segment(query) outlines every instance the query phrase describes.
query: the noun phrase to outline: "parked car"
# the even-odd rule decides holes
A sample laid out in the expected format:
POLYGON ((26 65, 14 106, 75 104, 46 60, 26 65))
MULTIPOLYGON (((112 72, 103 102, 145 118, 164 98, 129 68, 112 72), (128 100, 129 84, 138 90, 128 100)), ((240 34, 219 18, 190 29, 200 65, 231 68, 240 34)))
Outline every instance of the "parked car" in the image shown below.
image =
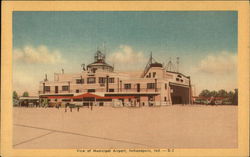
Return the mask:
POLYGON ((15 99, 13 99, 13 106, 19 106, 19 100, 15 99))
POLYGON ((83 102, 74 101, 76 102, 72 102, 70 103, 74 104, 75 107, 79 107, 83 106, 83 102))
POLYGON ((202 99, 196 99, 192 102, 195 104, 202 104, 202 99))
POLYGON ((215 103, 215 105, 219 105, 223 104, 223 101, 221 100, 216 100, 215 103))
POLYGON ((223 101, 223 103, 221 104, 228 105, 232 105, 232 102, 228 101, 223 101))
POLYGON ((48 107, 61 107, 61 102, 49 102, 48 105, 48 107))

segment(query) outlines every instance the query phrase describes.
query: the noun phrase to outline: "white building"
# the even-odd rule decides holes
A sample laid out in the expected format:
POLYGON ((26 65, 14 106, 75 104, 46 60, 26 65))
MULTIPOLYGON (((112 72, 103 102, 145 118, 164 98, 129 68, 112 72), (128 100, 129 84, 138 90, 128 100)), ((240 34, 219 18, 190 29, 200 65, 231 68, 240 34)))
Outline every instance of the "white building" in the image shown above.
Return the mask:
POLYGON ((64 98, 68 97, 74 100, 74 96, 80 95, 86 93, 92 93, 101 97, 102 97, 108 101, 112 101, 112 99, 119 99, 122 103, 129 102, 140 106, 157 105, 184 104, 190 104, 192 96, 190 77, 184 75, 178 72, 168 71, 159 63, 155 61, 151 55, 149 61, 144 70, 137 76, 129 72, 116 72, 113 67, 105 62, 105 55, 101 51, 97 51, 94 57, 94 62, 90 64, 85 68, 85 65, 80 73, 68 74, 63 72, 54 74, 54 80, 50 81, 46 78, 40 82, 39 93, 39 97, 42 98, 56 99, 58 101, 64 101, 64 98))

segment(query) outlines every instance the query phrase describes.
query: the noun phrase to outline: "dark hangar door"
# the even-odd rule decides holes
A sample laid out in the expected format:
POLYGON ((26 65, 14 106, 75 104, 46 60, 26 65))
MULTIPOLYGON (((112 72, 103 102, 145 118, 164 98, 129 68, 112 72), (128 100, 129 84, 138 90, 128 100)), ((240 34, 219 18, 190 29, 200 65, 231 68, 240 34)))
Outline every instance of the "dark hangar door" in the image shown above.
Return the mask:
POLYGON ((190 102, 190 89, 187 85, 186 87, 173 84, 170 83, 170 87, 172 90, 171 94, 172 104, 189 104, 190 102))

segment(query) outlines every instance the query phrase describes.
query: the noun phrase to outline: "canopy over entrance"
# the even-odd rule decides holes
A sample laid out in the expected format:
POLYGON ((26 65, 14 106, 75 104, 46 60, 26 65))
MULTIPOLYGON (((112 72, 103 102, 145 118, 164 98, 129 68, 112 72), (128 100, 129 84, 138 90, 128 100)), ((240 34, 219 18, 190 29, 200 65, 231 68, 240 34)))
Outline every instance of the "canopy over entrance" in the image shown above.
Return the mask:
POLYGON ((73 97, 71 96, 49 96, 46 98, 51 99, 71 99, 73 97))
POLYGON ((120 99, 132 99, 136 97, 134 96, 128 96, 130 95, 126 96, 128 95, 124 96, 119 95, 111 96, 101 96, 90 93, 83 93, 85 94, 81 94, 76 96, 63 96, 57 95, 59 96, 47 96, 44 98, 53 99, 80 99, 89 101, 100 100, 105 100, 120 99))
POLYGON ((74 96, 71 98, 76 99, 80 99, 87 98, 91 98, 100 99, 105 97, 100 96, 90 93, 85 93, 80 95, 74 96))

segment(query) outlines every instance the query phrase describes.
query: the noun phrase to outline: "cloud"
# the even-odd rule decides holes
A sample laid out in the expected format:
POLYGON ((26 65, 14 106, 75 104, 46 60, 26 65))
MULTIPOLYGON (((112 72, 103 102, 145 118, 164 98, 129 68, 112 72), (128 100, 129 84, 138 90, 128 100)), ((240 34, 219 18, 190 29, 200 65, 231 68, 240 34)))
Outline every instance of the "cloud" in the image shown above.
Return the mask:
POLYGON ((200 72, 210 74, 223 74, 236 73, 237 69, 237 54, 233 53, 225 52, 226 51, 216 54, 211 54, 207 56, 199 62, 199 64, 197 68, 197 72, 200 72))
POLYGON ((52 64, 61 63, 65 61, 62 57, 60 52, 56 50, 52 51, 47 48, 46 46, 42 45, 35 48, 31 46, 26 46, 22 49, 14 49, 13 58, 15 61, 24 62, 22 63, 43 64, 52 64))
POLYGON ((37 95, 38 93, 39 79, 39 75, 36 76, 36 71, 31 74, 30 74, 25 71, 19 70, 21 71, 15 70, 13 74, 13 90, 17 91, 20 96, 24 91, 26 91, 31 95, 37 95))
POLYGON ((114 52, 109 55, 107 59, 110 63, 114 64, 120 68, 118 69, 138 69, 144 67, 147 60, 144 55, 143 52, 135 52, 131 46, 125 45, 120 45, 118 51, 114 52))

